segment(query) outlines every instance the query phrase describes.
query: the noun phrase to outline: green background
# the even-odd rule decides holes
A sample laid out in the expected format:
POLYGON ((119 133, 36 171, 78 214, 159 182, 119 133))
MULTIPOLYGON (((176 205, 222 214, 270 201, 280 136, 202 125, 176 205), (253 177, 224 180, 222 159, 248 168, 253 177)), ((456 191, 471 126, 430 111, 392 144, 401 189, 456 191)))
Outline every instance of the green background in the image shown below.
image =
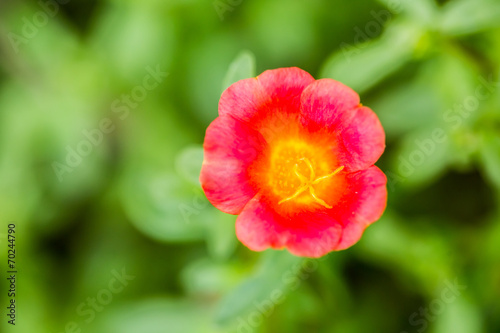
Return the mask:
POLYGON ((57 333, 64 332, 120 333, 317 332, 450 332, 459 333, 500 332, 500 84, 500 1, 491 0, 412 1, 244 0, 71 0, 61 4, 22 0, 0 2, 0 258, 1 332, 57 333), (377 164, 387 175, 389 196, 386 214, 366 231, 360 242, 348 250, 332 253, 319 260, 305 260, 281 251, 252 252, 239 243, 234 234, 234 217, 219 212, 206 201, 198 182, 205 128, 217 115, 217 103, 223 89, 236 80, 257 75, 267 69, 300 66, 317 78, 332 77, 358 90, 363 104, 371 107, 379 116, 387 134, 387 150, 377 164), (16 327, 7 324, 7 224, 16 223, 17 307, 16 327), (149 71, 157 69, 168 73, 154 89, 140 90, 149 71), (120 284, 116 277, 124 272, 130 279, 120 284), (87 152, 79 158, 68 152, 79 149, 87 152), (122 99, 134 94, 141 97, 128 102, 122 99), (97 130, 108 121, 107 134, 97 130), (97 144, 88 144, 87 132, 97 144))

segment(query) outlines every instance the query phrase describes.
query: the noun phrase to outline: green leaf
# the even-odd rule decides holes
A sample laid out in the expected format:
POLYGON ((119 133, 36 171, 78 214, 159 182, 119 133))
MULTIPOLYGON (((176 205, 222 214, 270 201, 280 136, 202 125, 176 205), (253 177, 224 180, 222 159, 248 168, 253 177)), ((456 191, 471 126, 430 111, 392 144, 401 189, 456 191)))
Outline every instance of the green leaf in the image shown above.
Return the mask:
MULTIPOLYGON (((425 63, 425 68, 427 75, 427 79, 429 86, 430 84, 442 101, 441 114, 435 114, 441 117, 451 109, 455 103, 463 104, 468 96, 474 96, 478 83, 477 78, 479 74, 477 66, 468 57, 464 56, 463 52, 453 48, 448 48, 438 54, 431 60, 425 63)), ((462 117, 464 122, 468 119, 462 117)), ((469 121, 473 118, 472 116, 469 121)))
POLYGON ((188 263, 180 274, 183 287, 184 287, 188 294, 196 297, 207 296, 222 295, 230 291, 241 279, 243 271, 238 265, 218 262, 205 258, 188 263))
POLYGON ((221 301, 216 317, 217 322, 222 325, 233 323, 238 318, 246 318, 247 315, 255 313, 259 315, 269 314, 277 304, 275 295, 279 294, 282 301, 291 285, 297 283, 296 276, 300 269, 300 264, 304 259, 292 255, 286 251, 277 251, 269 250, 263 255, 259 270, 251 277, 244 281, 221 301))
MULTIPOLYGON (((444 287, 441 291, 431 302, 434 301, 440 302, 444 304, 442 313, 440 312, 436 317, 435 332, 473 333, 480 333, 485 332, 482 322, 481 311, 473 302, 469 301, 463 290, 450 301, 447 297, 446 300, 442 295, 443 291, 448 289, 451 287, 444 287)), ((449 282, 453 284, 454 283, 451 279, 449 282)))
POLYGON ((176 49, 176 41, 174 19, 167 13, 132 2, 127 5, 112 7, 104 6, 94 18, 93 30, 90 39, 90 46, 97 53, 104 48, 106 49, 109 69, 114 70, 121 76, 133 82, 140 80, 146 75, 145 70, 146 66, 156 67, 156 65, 160 65, 162 71, 169 71, 176 49), (131 45, 138 45, 132 48, 131 45))
POLYGON ((493 0, 456 0, 448 3, 444 8, 444 13, 441 22, 441 29, 445 34, 454 35, 462 35, 471 34, 490 29, 495 28, 500 26, 500 2, 493 0))
POLYGON ((440 102, 440 96, 436 95, 436 90, 429 83, 429 76, 419 73, 418 77, 403 84, 399 84, 393 87, 382 89, 370 106, 378 115, 385 129, 388 139, 404 135, 414 130, 424 126, 425 127, 434 122, 437 116, 435 110, 439 110, 443 107, 440 102))
MULTIPOLYGON (((220 260, 225 260, 233 253, 236 248, 237 243, 235 235, 235 216, 223 213, 211 208, 210 207, 212 221, 204 221, 207 232, 207 247, 210 254, 213 258, 220 260)), ((191 145, 182 150, 177 156, 175 162, 176 172, 191 184, 199 187, 200 183, 199 178, 203 161, 203 147, 200 145, 191 145)), ((206 203, 205 198, 202 202, 206 203)))
POLYGON ((438 13, 438 9, 435 2, 432 0, 400 0, 396 1, 390 0, 379 0, 377 1, 387 7, 392 14, 398 14, 402 13, 415 20, 417 22, 425 24, 423 25, 431 24, 436 21, 435 18, 438 13))
POLYGON ((175 174, 151 169, 141 170, 130 170, 121 190, 123 205, 130 220, 136 228, 150 237, 161 241, 176 242, 192 241, 202 239, 205 233, 205 225, 213 221, 215 210, 208 202, 200 189, 185 182, 175 174))
POLYGON ((185 148, 176 156, 175 162, 176 172, 180 175, 186 180, 192 184, 198 186, 200 185, 199 178, 203 161, 203 147, 200 145, 192 145, 185 148))
POLYGON ((380 39, 357 45, 341 44, 341 50, 337 52, 326 62, 321 71, 321 77, 335 79, 349 86, 358 92, 362 92, 367 90, 372 87, 391 74, 397 71, 411 59, 422 34, 418 29, 410 25, 400 25, 392 25, 380 39))
MULTIPOLYGON (((192 44, 186 56, 186 62, 190 65, 186 67, 186 84, 179 83, 179 87, 183 92, 183 98, 187 100, 193 110, 197 110, 191 116, 201 121, 203 125, 208 126, 218 115, 217 107, 221 93, 222 83, 227 72, 228 66, 233 60, 233 54, 237 54, 241 48, 237 46, 238 38, 235 34, 211 34, 203 38, 198 42, 192 44)), ((214 18, 218 19, 215 13, 214 18)))
POLYGON ((451 142, 450 138, 443 127, 435 126, 431 126, 425 129, 417 131, 405 137, 401 148, 393 161, 393 166, 392 170, 395 170, 399 176, 403 178, 403 185, 410 187, 420 187, 425 186, 435 180, 444 173, 447 168, 450 161, 449 153, 451 142))
POLYGON ((480 156, 485 174, 492 184, 494 184, 500 191, 500 138, 496 135, 488 133, 484 133, 483 141, 480 150, 480 156))
POLYGON ((230 65, 228 70, 223 81, 222 91, 226 90, 229 86, 238 81, 256 76, 255 61, 255 56, 249 51, 242 51, 230 65))
MULTIPOLYGON (((421 288, 424 293, 431 295, 443 280, 454 277, 452 270, 447 241, 444 237, 435 232, 431 233, 413 226, 415 221, 410 221, 406 218, 400 217, 391 212, 387 212, 374 225, 367 229, 359 244, 361 254, 371 263, 376 263, 394 270, 399 274, 404 273, 413 277, 422 284, 414 286, 415 291, 421 288)), ((407 279, 408 275, 402 278, 407 279)))
POLYGON ((220 212, 214 213, 215 219, 207 224, 207 247, 210 255, 215 259, 223 261, 228 259, 235 251, 237 244, 237 239, 235 233, 235 224, 236 216, 231 215, 220 212))
POLYGON ((213 333, 217 331, 211 327, 209 317, 207 311, 199 305, 190 301, 178 300, 157 297, 125 304, 109 310, 107 315, 100 318, 90 326, 90 331, 101 333, 117 332, 124 333, 134 333, 138 332, 149 333, 167 332, 184 333, 213 333))

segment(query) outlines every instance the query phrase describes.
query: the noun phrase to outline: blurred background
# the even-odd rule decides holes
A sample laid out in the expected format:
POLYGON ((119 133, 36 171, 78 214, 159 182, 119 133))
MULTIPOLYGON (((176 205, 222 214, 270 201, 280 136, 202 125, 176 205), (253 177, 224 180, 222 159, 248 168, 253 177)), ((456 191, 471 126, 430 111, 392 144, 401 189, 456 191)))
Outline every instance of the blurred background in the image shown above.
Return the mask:
POLYGON ((495 0, 334 0, 60 0, 0 1, 0 251, 6 259, 8 223, 16 224, 17 304, 16 327, 7 324, 7 260, 2 258, 0 292, 1 332, 58 333, 95 333, 356 332, 450 332, 459 333, 500 332, 500 28, 500 2, 495 0), (219 212, 206 201, 198 182, 205 128, 217 115, 217 103, 223 88, 240 79, 255 76, 264 70, 297 65, 318 78, 331 77, 353 87, 380 118, 387 135, 387 150, 377 164, 388 175, 388 207, 382 219, 368 228, 359 244, 316 261, 293 257, 285 251, 252 252, 238 242, 234 233, 235 217, 219 212))

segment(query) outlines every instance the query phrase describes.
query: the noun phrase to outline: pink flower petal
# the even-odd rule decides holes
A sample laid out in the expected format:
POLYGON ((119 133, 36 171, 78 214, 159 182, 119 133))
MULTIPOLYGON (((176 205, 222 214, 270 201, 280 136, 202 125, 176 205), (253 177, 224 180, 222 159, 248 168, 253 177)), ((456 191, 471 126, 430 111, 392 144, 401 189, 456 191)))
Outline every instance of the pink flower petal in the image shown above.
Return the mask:
POLYGON ((251 129, 233 118, 221 116, 214 120, 207 129, 204 144, 204 159, 200 176, 200 182, 209 201, 221 211, 231 214, 238 214, 249 200, 254 197, 257 192, 250 184, 248 173, 248 168, 265 146, 265 142, 259 133, 251 129))
POLYGON ((275 249, 279 249, 285 247, 294 255, 307 257, 320 257, 335 249, 339 242, 342 232, 342 228, 340 224, 329 215, 322 213, 316 213, 304 212, 291 216, 281 216, 276 213, 270 205, 268 205, 261 195, 257 195, 245 207, 237 219, 236 224, 236 233, 239 240, 250 249, 256 251, 261 251, 270 247, 275 249))
POLYGON ((353 116, 352 111, 359 106, 360 102, 358 94, 350 88, 339 82, 331 79, 322 79, 316 81, 308 86, 303 92, 301 98, 301 112, 303 125, 313 131, 321 129, 342 129, 342 123, 353 116))
POLYGON ((258 195, 250 200, 236 220, 236 234, 238 239, 245 245, 252 250, 257 251, 262 251, 270 247, 275 249, 279 249, 285 246, 289 237, 288 231, 280 226, 277 222, 280 218, 271 207, 266 204, 261 195, 258 195))
POLYGON ((295 255, 309 257, 319 257, 331 251, 348 248, 357 242, 366 228, 380 217, 385 209, 387 200, 386 177, 374 164, 385 150, 385 134, 376 114, 369 108, 361 106, 358 94, 342 83, 329 79, 315 81, 308 73, 297 68, 282 68, 265 72, 258 77, 240 81, 229 87, 222 95, 219 105, 219 117, 207 129, 205 141, 205 157, 200 178, 204 190, 209 200, 222 211, 233 214, 240 214, 236 222, 236 233, 241 242, 252 250, 261 251, 270 248, 286 248, 295 255), (282 140, 322 147, 316 154, 318 161, 330 161, 333 165, 345 167, 333 182, 314 184, 324 204, 315 195, 310 188, 312 197, 320 203, 296 202, 293 196, 285 207, 280 206, 281 201, 269 184, 269 175, 273 175, 268 166, 270 155, 275 147, 283 144, 282 140))
POLYGON ((244 79, 233 84, 223 92, 219 102, 219 116, 230 116, 244 122, 248 122, 259 113, 263 104, 268 103, 269 99, 269 95, 263 88, 256 78, 244 79))
POLYGON ((268 108, 270 112, 274 112, 278 111, 286 113, 296 113, 300 111, 301 95, 303 91, 308 85, 312 84, 315 80, 309 73, 296 67, 284 68, 273 70, 267 70, 257 77, 258 81, 269 96, 270 100, 272 101, 268 108))
POLYGON ((339 163, 345 166, 347 171, 355 171, 365 169, 374 164, 381 156, 385 148, 385 133, 377 116, 370 108, 362 107, 352 111, 354 115, 347 124, 345 124, 339 138, 342 144, 338 148, 337 155, 339 159, 339 163))
POLYGON ((341 240, 337 246, 336 250, 341 250, 349 247, 355 244, 360 238, 364 230, 371 224, 380 218, 386 206, 387 200, 387 191, 386 187, 387 179, 384 173, 377 166, 373 166, 365 170, 352 173, 347 175, 347 182, 349 185, 344 195, 336 207, 331 210, 339 221, 342 221, 343 227, 343 232, 341 240))
POLYGON ((236 82, 223 92, 219 104, 219 115, 229 115, 243 122, 250 122, 256 118, 263 118, 275 113, 296 113, 300 108, 300 97, 305 87, 314 82, 314 78, 306 72, 298 68, 281 68, 266 71, 256 78, 247 79, 236 82))

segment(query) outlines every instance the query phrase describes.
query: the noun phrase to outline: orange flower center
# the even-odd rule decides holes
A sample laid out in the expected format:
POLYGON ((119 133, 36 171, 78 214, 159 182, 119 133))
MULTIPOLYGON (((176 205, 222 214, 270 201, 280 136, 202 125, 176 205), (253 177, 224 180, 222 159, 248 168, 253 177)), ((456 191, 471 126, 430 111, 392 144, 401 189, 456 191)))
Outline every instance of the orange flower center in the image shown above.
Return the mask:
POLYGON ((268 174, 268 184, 277 198, 279 198, 278 205, 285 205, 293 202, 303 204, 310 204, 314 202, 326 208, 333 208, 328 202, 328 193, 327 188, 331 187, 334 176, 341 172, 345 166, 333 166, 333 162, 331 159, 331 153, 320 147, 298 140, 287 140, 275 144, 271 150, 268 174))

